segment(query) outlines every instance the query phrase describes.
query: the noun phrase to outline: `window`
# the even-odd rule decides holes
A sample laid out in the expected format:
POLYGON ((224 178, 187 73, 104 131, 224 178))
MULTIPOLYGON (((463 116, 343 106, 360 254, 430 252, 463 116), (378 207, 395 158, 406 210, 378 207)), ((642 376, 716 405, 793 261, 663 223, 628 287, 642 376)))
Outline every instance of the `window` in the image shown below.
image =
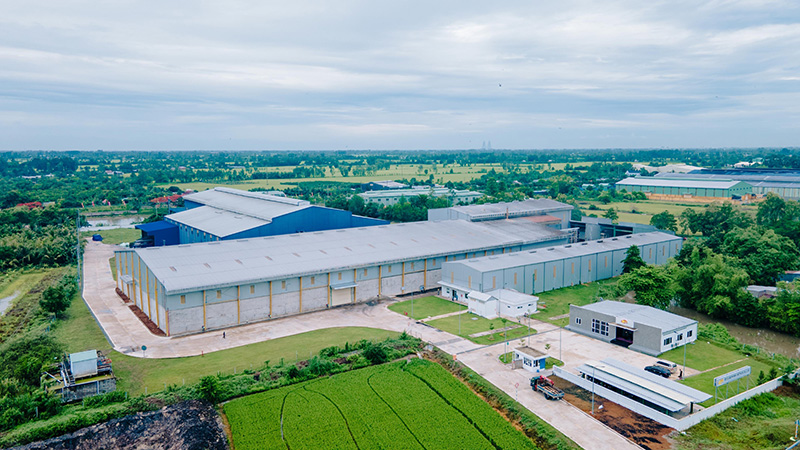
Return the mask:
POLYGON ((284 280, 282 281, 281 282, 281 289, 286 289, 286 281, 284 280))
POLYGON ((664 339, 664 341, 663 341, 665 346, 670 344, 672 343, 672 339, 671 337, 669 338, 664 339))
POLYGON ((315 276, 311 276, 310 280, 310 284, 313 285, 315 284, 315 276))
POLYGON ((387 266, 388 268, 388 273, 391 273, 392 271, 392 266, 387 266))
POLYGON ((592 332, 603 335, 604 336, 608 336, 608 323, 597 319, 592 319, 592 332))
POLYGON ((338 274, 338 280, 342 280, 342 274, 340 271, 338 274))
POLYGON ((686 334, 687 338, 691 337, 693 334, 693 330, 688 330, 686 334))
POLYGON ((532 366, 532 360, 527 358, 523 358, 523 364, 526 366, 532 366))
POLYGON ((677 337, 677 341, 682 341, 683 339, 683 334, 678 334, 677 337))
POLYGON ((363 269, 363 275, 365 278, 368 274, 368 269, 364 268, 366 269, 363 269))
POLYGON ((254 294, 255 292, 255 287, 254 285, 250 285, 250 294, 254 294))
POLYGON ((435 266, 436 264, 436 259, 434 259, 436 258, 432 259, 432 266, 435 266))
POLYGON ((186 302, 186 297, 185 295, 181 295, 180 298, 180 302, 181 304, 185 304, 186 302))
POLYGON ((468 288, 471 289, 471 276, 469 276, 468 279, 468 288))
POLYGON ((571 264, 571 274, 574 274, 575 265, 573 261, 571 264))
POLYGON ((575 318, 575 323, 579 325, 582 323, 582 319, 578 317, 575 318))
POLYGON ((607 267, 608 257, 606 256, 605 255, 604 263, 604 267, 608 268, 607 267))
POLYGON ((216 298, 219 299, 221 298, 222 294, 221 290, 217 290, 216 293, 216 298))
POLYGON ((410 265, 410 270, 414 270, 414 262, 411 262, 410 265))

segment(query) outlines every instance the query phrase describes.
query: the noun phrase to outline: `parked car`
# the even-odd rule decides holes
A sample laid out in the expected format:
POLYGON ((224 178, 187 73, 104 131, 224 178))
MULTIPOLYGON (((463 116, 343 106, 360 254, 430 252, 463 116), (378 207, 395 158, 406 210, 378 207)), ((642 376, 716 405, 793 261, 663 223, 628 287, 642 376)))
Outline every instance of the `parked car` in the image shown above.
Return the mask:
POLYGON ((665 378, 669 378, 671 374, 671 373, 667 368, 659 366, 651 365, 653 366, 648 366, 644 368, 644 370, 654 374, 662 376, 665 378))
POLYGON ((653 365, 663 367, 667 369, 673 374, 677 371, 677 364, 667 361, 663 361, 659 360, 653 365))

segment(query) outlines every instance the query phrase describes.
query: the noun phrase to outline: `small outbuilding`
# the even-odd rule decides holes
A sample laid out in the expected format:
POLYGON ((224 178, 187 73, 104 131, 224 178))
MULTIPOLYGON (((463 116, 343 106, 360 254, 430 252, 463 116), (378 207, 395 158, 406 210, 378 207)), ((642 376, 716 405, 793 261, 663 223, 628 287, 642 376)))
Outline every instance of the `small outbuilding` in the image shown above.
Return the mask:
POLYGON ((512 361, 521 361, 520 366, 524 369, 536 373, 538 373, 545 370, 546 366, 546 360, 549 356, 549 355, 527 346, 522 346, 514 349, 512 361))
POLYGON ((602 301, 584 306, 570 305, 570 323, 565 327, 569 330, 647 354, 655 356, 669 350, 695 341, 697 337, 697 321, 649 306, 613 301, 602 301))
POLYGON ((517 291, 508 289, 498 289, 487 293, 483 293, 479 291, 470 291, 462 300, 466 301, 469 311, 488 319, 496 318, 500 316, 512 317, 516 318, 528 314, 536 313, 538 305, 538 297, 521 293, 517 291))

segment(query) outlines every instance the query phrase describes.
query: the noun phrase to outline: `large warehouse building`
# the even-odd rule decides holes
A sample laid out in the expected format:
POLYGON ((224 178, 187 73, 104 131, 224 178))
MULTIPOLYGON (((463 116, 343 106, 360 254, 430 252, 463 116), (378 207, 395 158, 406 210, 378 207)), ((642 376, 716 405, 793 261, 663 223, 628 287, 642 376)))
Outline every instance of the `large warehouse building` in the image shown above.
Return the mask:
POLYGON ((566 328, 572 331, 605 341, 624 346, 637 351, 655 356, 674 348, 693 342, 697 339, 697 321, 648 306, 614 301, 602 301, 584 306, 570 305, 570 323, 566 328))
POLYGON ((441 266, 449 261, 517 252, 566 243, 569 237, 567 233, 521 219, 512 219, 480 223, 461 221, 421 222, 335 230, 184 245, 117 251, 116 257, 119 288, 167 335, 178 335, 254 322, 363 301, 382 295, 387 296, 435 288, 441 279, 441 266))
POLYGON ((522 201, 506 202, 485 204, 458 206, 428 210, 428 221, 453 220, 464 220, 476 222, 512 218, 525 218, 533 223, 539 223, 561 229, 567 228, 574 207, 568 204, 548 199, 530 199, 522 201))
POLYGON ((151 237, 155 246, 217 241, 336 229, 382 225, 388 224, 387 221, 354 215, 348 211, 312 205, 307 201, 222 187, 217 187, 212 189, 184 196, 185 210, 166 216, 163 221, 136 226, 147 236, 151 237))
POLYGON ((390 206, 398 203, 404 198, 407 200, 413 197, 424 195, 435 197, 443 197, 449 200, 451 205, 455 205, 461 203, 470 203, 482 197, 483 193, 466 190, 455 190, 447 188, 437 188, 419 187, 421 188, 401 189, 395 189, 372 191, 365 192, 357 194, 367 202, 371 202, 386 206, 390 206))
POLYGON ((668 200, 675 200, 696 198, 696 199, 716 201, 728 199, 736 199, 745 198, 753 193, 752 185, 742 181, 728 180, 715 180, 687 178, 647 177, 634 177, 624 179, 616 183, 616 188, 620 190, 624 189, 630 192, 644 192, 648 198, 668 200))
POLYGON ((795 170, 741 169, 706 169, 684 174, 657 174, 656 177, 668 176, 672 178, 685 178, 702 179, 711 181, 720 180, 729 180, 742 181, 752 185, 753 194, 764 196, 769 193, 773 193, 783 198, 796 200, 800 199, 800 171, 795 170))
POLYGON ((464 302, 471 291, 487 292, 497 289, 511 289, 528 294, 535 294, 560 288, 610 278, 621 274, 627 249, 634 245, 639 247, 642 258, 649 264, 666 264, 668 259, 677 255, 682 246, 682 238, 662 232, 651 232, 532 250, 509 254, 446 262, 442 265, 442 297, 464 302))

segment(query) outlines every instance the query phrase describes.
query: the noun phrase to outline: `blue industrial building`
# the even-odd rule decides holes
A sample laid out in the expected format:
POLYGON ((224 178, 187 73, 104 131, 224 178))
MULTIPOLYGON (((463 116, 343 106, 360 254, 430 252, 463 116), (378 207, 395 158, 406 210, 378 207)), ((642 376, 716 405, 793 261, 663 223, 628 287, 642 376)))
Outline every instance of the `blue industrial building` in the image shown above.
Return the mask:
POLYGON ((250 192, 221 187, 184 196, 185 210, 166 216, 163 221, 136 226, 143 232, 143 239, 151 240, 155 246, 209 242, 348 228, 386 225, 387 221, 354 215, 348 211, 313 205, 307 201, 254 192, 250 192))

